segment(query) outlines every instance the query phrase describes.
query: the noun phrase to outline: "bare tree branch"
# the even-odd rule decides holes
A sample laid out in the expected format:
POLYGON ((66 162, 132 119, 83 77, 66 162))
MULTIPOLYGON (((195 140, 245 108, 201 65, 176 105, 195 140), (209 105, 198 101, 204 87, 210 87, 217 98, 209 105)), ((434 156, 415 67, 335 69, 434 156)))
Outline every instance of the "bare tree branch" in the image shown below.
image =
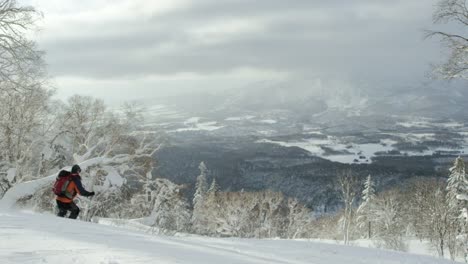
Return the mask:
MULTIPOLYGON (((444 79, 453 79, 455 78, 468 79, 468 37, 461 34, 432 30, 428 30, 425 34, 425 38, 437 37, 451 50, 451 54, 446 62, 434 68, 433 72, 435 75, 444 79)), ((452 22, 468 29, 468 10, 466 0, 440 0, 433 15, 433 22, 436 24, 452 22)))

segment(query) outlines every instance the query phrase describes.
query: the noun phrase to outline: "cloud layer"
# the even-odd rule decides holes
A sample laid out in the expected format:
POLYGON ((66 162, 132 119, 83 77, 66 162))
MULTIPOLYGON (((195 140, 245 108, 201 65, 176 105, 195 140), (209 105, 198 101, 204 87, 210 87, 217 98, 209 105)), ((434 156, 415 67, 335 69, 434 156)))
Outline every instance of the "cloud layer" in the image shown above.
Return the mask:
POLYGON ((57 79, 59 91, 66 94, 85 84, 89 93, 100 93, 118 86, 121 90, 139 89, 146 94, 155 89, 160 94, 165 94, 168 86, 173 91, 188 91, 194 88, 231 88, 260 80, 278 80, 290 78, 317 79, 339 79, 372 85, 383 83, 392 83, 396 85, 421 82, 428 70, 429 63, 438 61, 440 56, 439 47, 436 43, 423 40, 423 29, 430 28, 433 1, 419 0, 369 0, 345 1, 297 0, 293 1, 273 0, 250 1, 244 0, 160 0, 156 1, 136 0, 93 1, 51 0, 29 0, 45 15, 39 40, 41 47, 46 50, 49 70, 57 79))

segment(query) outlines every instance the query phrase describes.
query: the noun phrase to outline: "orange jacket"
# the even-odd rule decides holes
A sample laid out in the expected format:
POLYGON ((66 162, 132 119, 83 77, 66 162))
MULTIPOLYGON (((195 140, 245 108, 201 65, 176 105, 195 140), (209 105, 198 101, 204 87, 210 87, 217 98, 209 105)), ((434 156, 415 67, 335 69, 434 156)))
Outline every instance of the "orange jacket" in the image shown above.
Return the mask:
POLYGON ((89 196, 92 194, 83 188, 81 181, 81 176, 78 174, 70 174, 71 180, 67 187, 65 193, 67 194, 64 196, 56 196, 56 200, 60 201, 64 203, 71 203, 75 197, 79 194, 83 196, 89 196))

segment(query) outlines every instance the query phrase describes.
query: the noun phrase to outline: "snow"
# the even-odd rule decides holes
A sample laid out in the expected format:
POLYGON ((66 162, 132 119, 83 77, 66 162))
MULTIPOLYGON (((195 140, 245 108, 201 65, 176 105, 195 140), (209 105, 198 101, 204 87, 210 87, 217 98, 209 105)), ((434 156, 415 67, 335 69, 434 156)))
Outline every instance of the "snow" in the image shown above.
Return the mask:
POLYGON ((265 136, 270 136, 274 135, 277 131, 273 130, 259 130, 258 133, 265 136))
POLYGON ((183 113, 173 109, 166 105, 154 105, 152 106, 147 106, 143 108, 143 112, 144 116, 151 119, 151 120, 154 118, 158 119, 169 118, 179 118, 184 116, 183 113))
POLYGON ((342 142, 337 138, 329 136, 325 139, 316 139, 314 138, 301 141, 286 142, 280 141, 274 141, 266 139, 258 140, 257 143, 269 143, 276 144, 287 147, 298 147, 308 151, 312 154, 335 162, 346 163, 354 163, 356 159, 360 163, 371 163, 371 158, 375 156, 377 152, 394 150, 391 144, 395 142, 391 140, 383 140, 379 143, 355 144, 346 144, 342 142), (340 151, 344 154, 335 154, 327 155, 326 151, 322 147, 330 148, 335 151, 340 151))
POLYGON ((13 182, 14 179, 16 175, 17 171, 17 169, 15 168, 11 168, 7 170, 7 178, 10 183, 13 182))
POLYGON ((36 180, 17 184, 8 190, 0 201, 0 209, 10 209, 19 199, 28 195, 34 194, 37 190, 44 186, 48 185, 52 186, 52 184, 56 177, 56 175, 53 175, 36 180))
MULTIPOLYGON (((414 238, 415 239, 410 239, 405 241, 408 247, 407 248, 408 252, 412 254, 424 255, 428 256, 437 257, 437 252, 433 248, 428 241, 422 241, 418 239, 414 238)), ((376 248, 375 242, 371 240, 367 239, 359 239, 357 240, 351 240, 350 243, 353 246, 368 248, 376 248)), ((339 245, 343 242, 341 241, 326 239, 313 239, 310 241, 335 245, 339 245)), ((447 259, 450 256, 446 256, 447 259)))
POLYGON ((450 128, 463 128, 464 126, 464 124, 463 123, 453 122, 450 122, 442 124, 443 127, 450 128))
POLYGON ((147 111, 159 111, 164 109, 168 107, 165 105, 152 105, 150 106, 145 107, 147 111))
POLYGON ((454 121, 438 122, 435 120, 424 118, 418 118, 418 119, 406 121, 407 122, 398 122, 397 125, 408 128, 427 128, 434 127, 453 128, 460 128, 465 127, 463 123, 456 122, 454 121))
MULTIPOLYGON (((341 138, 332 136, 328 136, 325 138, 314 138, 292 141, 277 141, 266 139, 257 140, 256 143, 267 143, 276 144, 287 147, 298 147, 308 151, 313 155, 336 162, 351 164, 352 163, 372 163, 372 158, 376 156, 378 152, 385 152, 397 150, 393 145, 399 142, 389 138, 381 139, 379 143, 373 143, 357 144, 348 142, 341 138), (343 152, 339 154, 328 154, 325 147, 334 151, 343 152)), ((468 142, 464 145, 462 145, 458 148, 435 147, 422 151, 400 151, 400 155, 417 156, 431 156, 441 152, 451 152, 468 153, 468 142)), ((425 140, 430 140, 435 138, 435 133, 385 133, 384 135, 403 138, 405 142, 419 143, 425 140)), ((310 132, 307 134, 320 134, 316 132, 310 132)))
POLYGON ((335 155, 325 156, 323 157, 333 161, 344 163, 352 163, 356 160, 359 160, 360 163, 371 163, 371 158, 375 156, 377 152, 385 151, 389 151, 394 148, 389 145, 385 145, 382 143, 379 144, 375 143, 368 143, 366 144, 353 144, 348 146, 338 145, 334 150, 347 150, 353 154, 346 155, 335 155), (365 158, 359 158, 363 156, 365 158))
POLYGON ((463 200, 468 201, 468 195, 464 194, 459 194, 455 197, 459 200, 463 200))
POLYGON ((456 149, 439 147, 437 148, 432 148, 428 150, 420 151, 402 151, 402 153, 407 155, 410 156, 430 156, 436 154, 440 152, 451 152, 468 153, 468 146, 463 146, 462 148, 458 148, 456 149))
MULTIPOLYGON (((305 131, 304 134, 315 135, 324 135, 323 132, 319 131, 321 130, 312 129, 310 131, 309 129, 306 133, 305 131)), ((306 130, 305 127, 304 130, 306 130)))
POLYGON ((144 123, 139 125, 144 128, 147 127, 153 127, 157 126, 158 127, 162 127, 167 126, 172 124, 168 122, 147 122, 149 123, 144 123))
POLYGON ((105 189, 107 187, 115 186, 120 187, 122 186, 124 182, 124 178, 116 171, 116 169, 110 166, 106 166, 103 168, 108 174, 106 178, 106 181, 104 185, 105 189))
POLYGON ((303 240, 264 240, 225 238, 214 238, 191 236, 181 236, 173 237, 147 234, 117 227, 79 221, 56 217, 52 215, 43 215, 25 212, 0 211, 0 263, 6 264, 15 263, 38 263, 59 264, 66 263, 85 264, 162 263, 166 264, 179 263, 202 264, 222 263, 227 264, 241 263, 250 264, 273 264, 277 263, 288 264, 303 264, 307 263, 320 264, 355 264, 359 263, 366 264, 378 263, 383 264, 413 264, 432 263, 437 264, 454 263, 449 261, 425 256, 408 254, 397 252, 320 243, 303 240))
POLYGON ((192 124, 197 123, 199 122, 201 118, 199 117, 192 117, 188 119, 183 123, 186 124, 192 124))
POLYGON ((192 127, 180 128, 169 132, 175 132, 194 131, 202 131, 200 130, 209 131, 213 131, 225 127, 223 126, 219 126, 216 121, 209 121, 211 122, 196 123, 192 123, 191 126, 192 127))
POLYGON ((410 135, 419 139, 435 139, 435 135, 437 134, 434 133, 414 133, 410 134, 407 135, 410 135))
POLYGON ((402 139, 406 142, 417 143, 423 142, 425 140, 434 140, 436 135, 435 133, 419 133, 413 132, 415 133, 384 133, 381 135, 386 135, 394 137, 398 137, 402 139))
POLYGON ((276 124, 277 122, 276 120, 268 119, 264 119, 266 120, 262 120, 258 121, 261 123, 270 124, 276 124))
POLYGON ((225 121, 236 121, 249 120, 255 118, 255 116, 251 115, 245 115, 247 116, 235 117, 230 117, 225 119, 225 121))
POLYGON ((431 127, 431 124, 429 122, 425 121, 415 121, 411 122, 398 122, 396 125, 402 126, 408 128, 414 127, 421 128, 426 128, 431 127))

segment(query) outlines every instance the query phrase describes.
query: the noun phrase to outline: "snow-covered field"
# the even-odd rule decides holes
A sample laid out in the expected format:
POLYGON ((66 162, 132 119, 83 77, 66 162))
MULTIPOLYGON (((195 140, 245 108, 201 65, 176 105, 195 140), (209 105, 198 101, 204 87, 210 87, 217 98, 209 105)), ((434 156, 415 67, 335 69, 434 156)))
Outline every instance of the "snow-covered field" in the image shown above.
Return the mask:
MULTIPOLYGON (((287 147, 298 147, 308 151, 313 155, 318 156, 331 161, 343 163, 371 163, 373 158, 380 152, 386 152, 396 150, 398 149, 392 145, 398 142, 391 139, 384 139, 379 142, 381 143, 371 143, 359 144, 343 141, 340 138, 329 136, 326 138, 312 138, 303 140, 291 141, 277 141, 265 139, 258 140, 257 143, 267 143, 276 144, 287 147), (326 154, 325 147, 334 151, 342 152, 342 154, 326 154)), ((436 147, 421 151, 400 151, 401 155, 416 156, 431 156, 438 152, 444 152, 457 151, 460 153, 468 153, 468 137, 466 140, 466 145, 463 145, 456 149, 453 149, 441 147, 436 147)), ((397 136, 403 138, 408 142, 417 143, 424 139, 431 139, 435 135, 432 133, 419 133, 411 134, 395 133, 391 136, 397 136)))
POLYGON ((60 218, 50 215, 43 215, 26 212, 0 212, 0 263, 64 263, 109 264, 132 263, 147 263, 170 264, 174 263, 207 264, 273 263, 292 264, 342 264, 367 263, 394 264, 398 263, 419 264, 432 263, 436 264, 451 263, 450 261, 423 256, 371 249, 334 245, 305 241, 281 240, 227 239, 181 236, 176 237, 158 236, 149 235, 115 227, 60 218))
POLYGON ((201 130, 207 131, 211 131, 219 129, 225 127, 217 125, 217 122, 213 121, 207 122, 202 122, 200 123, 197 121, 194 122, 185 122, 184 125, 188 127, 186 127, 177 129, 173 131, 169 131, 171 132, 175 132, 194 131, 203 131, 201 130))

